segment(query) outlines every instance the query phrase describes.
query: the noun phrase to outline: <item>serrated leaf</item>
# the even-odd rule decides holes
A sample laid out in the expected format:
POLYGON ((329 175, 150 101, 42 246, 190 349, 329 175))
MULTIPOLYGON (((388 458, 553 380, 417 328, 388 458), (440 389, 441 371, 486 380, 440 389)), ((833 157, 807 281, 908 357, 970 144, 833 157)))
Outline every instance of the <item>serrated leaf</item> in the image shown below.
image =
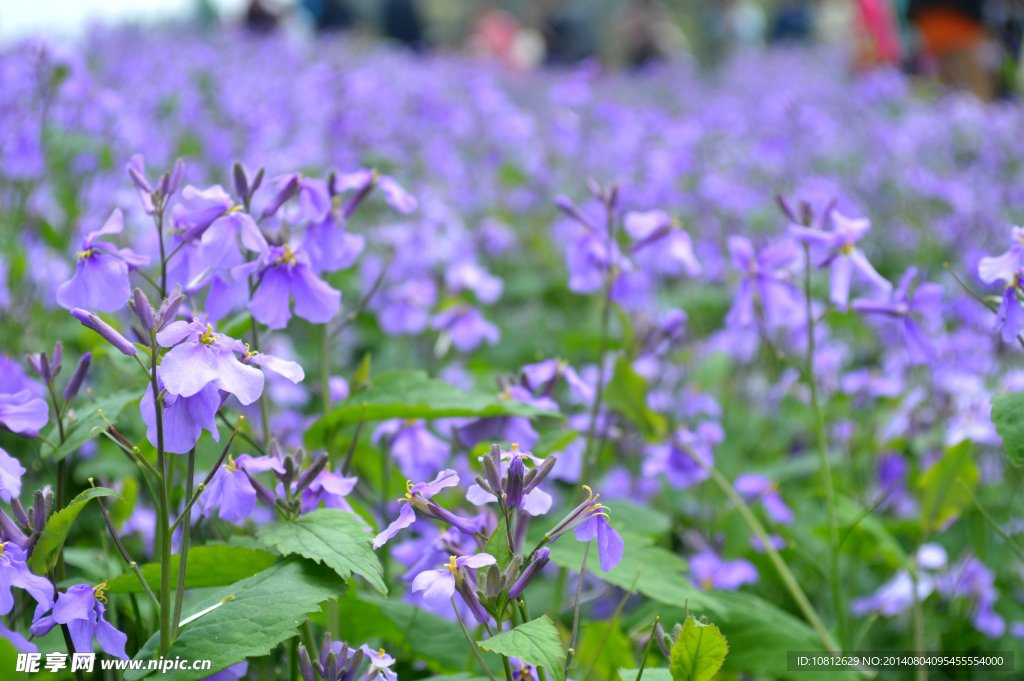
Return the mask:
POLYGON ((992 404, 991 419, 997 432, 1002 439, 1005 452, 1010 461, 1016 466, 1024 466, 1024 391, 1006 394, 997 394, 992 397, 992 404))
POLYGON ((557 628, 546 614, 541 617, 520 625, 510 631, 504 632, 483 641, 477 642, 478 647, 484 651, 496 653, 509 657, 517 657, 529 664, 546 669, 549 677, 556 680, 562 678, 565 655, 557 628))
POLYGON ((685 622, 678 638, 671 650, 670 671, 674 681, 710 681, 721 668, 729 649, 727 641, 716 625, 709 623, 701 623, 691 615, 685 622))
POLYGON ((621 357, 617 360, 613 376, 605 391, 604 396, 607 407, 619 413, 633 422, 649 440, 662 437, 668 428, 665 417, 655 412, 648 407, 646 402, 648 386, 646 380, 634 371, 627 358, 621 357))
MULTIPOLYGON (((77 418, 68 425, 64 443, 55 451, 45 445, 39 452, 44 458, 52 455, 55 462, 60 461, 94 437, 93 429, 97 427, 106 427, 106 423, 99 413, 101 409, 107 420, 113 424, 127 404, 140 399, 142 389, 123 391, 94 401, 86 400, 82 401, 73 409, 77 418)), ((56 425, 46 436, 52 442, 59 440, 56 425)))
MULTIPOLYGON (((209 659, 212 663, 210 670, 173 669, 159 675, 160 681, 193 681, 207 677, 247 658, 266 655, 281 642, 294 636, 309 612, 318 610, 320 602, 344 593, 347 586, 332 569, 294 555, 247 579, 219 590, 190 609, 183 619, 217 604, 229 597, 222 605, 184 627, 166 655, 171 659, 178 657, 188 660, 209 659)), ((158 657, 160 635, 157 631, 133 659, 147 661, 158 657)), ((153 670, 128 670, 123 677, 128 681, 136 681, 149 675, 153 670)))
POLYGON ((99 487, 89 489, 83 492, 74 499, 63 509, 53 514, 47 521, 29 559, 29 566, 36 575, 46 575, 56 564, 59 552, 65 541, 71 526, 74 521, 89 501, 95 498, 113 496, 121 499, 120 495, 114 490, 106 488, 99 487))
POLYGON ((284 555, 296 553, 316 561, 322 561, 347 581, 354 572, 363 577, 382 594, 388 594, 383 578, 383 569, 372 547, 373 535, 365 521, 358 515, 337 509, 322 508, 302 516, 296 521, 280 520, 261 526, 257 532, 257 537, 263 540, 268 547, 275 546, 284 555))
POLYGON ((506 519, 500 518, 497 526, 485 545, 484 552, 493 556, 497 561, 499 567, 503 572, 512 559, 513 555, 509 549, 506 531, 506 519))
POLYGON ((349 398, 338 407, 316 422, 307 433, 307 445, 322 442, 324 433, 359 421, 365 403, 365 421, 372 421, 396 418, 424 418, 429 419, 455 417, 520 416, 531 418, 542 416, 561 418, 560 414, 510 399, 502 399, 497 393, 467 392, 442 381, 429 378, 424 371, 395 371, 382 374, 373 379, 371 387, 349 398))
MULTIPOLYGON (((271 566, 276 560, 275 556, 265 551, 216 544, 189 548, 185 588, 190 589, 226 586, 250 577, 271 566)), ((144 590, 135 573, 130 572, 106 581, 110 593, 138 593, 144 590)), ((140 568, 149 587, 155 592, 160 588, 161 568, 160 563, 147 563, 140 568)), ((176 587, 179 563, 178 554, 172 556, 170 581, 172 589, 176 587)))
POLYGON ((957 446, 947 449, 940 460, 934 464, 921 478, 918 484, 922 491, 922 506, 921 521, 923 531, 931 531, 944 526, 958 515, 971 501, 970 497, 956 481, 960 478, 972 491, 977 484, 979 473, 972 456, 973 444, 966 440, 957 446))

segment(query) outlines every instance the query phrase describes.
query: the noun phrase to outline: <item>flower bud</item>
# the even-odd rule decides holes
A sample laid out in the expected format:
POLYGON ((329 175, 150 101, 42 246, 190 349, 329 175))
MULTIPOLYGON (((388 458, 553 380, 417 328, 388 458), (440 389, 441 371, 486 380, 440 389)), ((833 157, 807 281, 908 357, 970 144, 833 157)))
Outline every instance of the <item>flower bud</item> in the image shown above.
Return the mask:
POLYGON ((501 572, 496 563, 488 566, 485 576, 485 587, 484 591, 487 597, 491 599, 497 598, 501 590, 501 572))
POLYGON ((338 679, 337 681, 353 681, 358 671, 364 656, 364 651, 360 648, 353 653, 352 657, 348 661, 343 673, 338 679))
POLYGON ((75 308, 70 313, 83 324, 82 325, 95 331, 121 352, 127 356, 131 357, 137 355, 137 348, 122 336, 119 332, 102 320, 95 314, 79 308, 75 308))
POLYGON ((283 204, 298 193, 299 189, 299 178, 296 174, 288 181, 268 203, 264 208, 262 213, 265 218, 276 214, 283 204))
POLYGON ((254 194, 258 190, 262 183, 264 176, 265 172, 265 168, 261 167, 257 172, 255 176, 251 181, 249 186, 250 196, 254 194))
POLYGON ((272 507, 276 504, 278 500, 275 494, 251 475, 248 471, 245 471, 247 476, 255 491, 259 501, 264 504, 272 507))
POLYGON ((787 218, 794 223, 799 223, 800 221, 790 201, 780 194, 775 197, 780 208, 787 218))
POLYGON ((53 351, 51 363, 51 377, 56 378, 59 374, 62 368, 63 348, 62 342, 58 340, 55 344, 53 351))
POLYGON ((526 568, 509 590, 508 595, 509 599, 514 600, 518 599, 522 594, 525 589, 535 578, 549 561, 550 548, 546 547, 542 547, 536 554, 533 561, 526 568))
POLYGON ((550 472, 553 468, 557 460, 556 455, 548 455, 540 465, 531 469, 524 479, 524 485, 523 494, 527 494, 539 485, 550 472))
POLYGON ((489 484, 492 490, 496 495, 500 495, 502 490, 501 478, 499 473, 500 469, 500 448, 497 444, 493 444, 489 453, 484 456, 483 464, 486 477, 489 484))
POLYGON ((140 154, 136 154, 131 157, 130 163, 126 165, 127 171, 136 187, 141 191, 148 194, 152 193, 153 189, 146 179, 144 173, 144 157, 140 154))
POLYGON ((655 624, 655 630, 653 635, 656 643, 666 659, 671 659, 671 649, 673 645, 672 639, 668 636, 660 623, 655 624))
POLYGON ((307 650, 304 645, 300 644, 297 649, 299 666, 300 671, 304 681, 316 681, 312 664, 307 650))
POLYGON ((180 284, 175 284, 170 293, 161 305, 160 312, 160 328, 173 321, 176 317, 179 309, 185 297, 180 284))
POLYGON ((245 167, 240 161, 236 161, 233 165, 232 171, 236 194, 244 200, 249 198, 249 185, 247 173, 245 167))
POLYGON ((329 463, 329 455, 325 452, 318 456, 312 463, 309 468, 300 475, 296 487, 296 494, 306 489, 319 474, 326 468, 329 463))
POLYGON ((51 381, 49 362, 44 351, 39 353, 26 355, 26 360, 32 371, 42 378, 47 383, 51 381))
POLYGON ((152 309, 148 300, 141 288, 135 287, 132 298, 129 302, 129 305, 140 321, 144 331, 152 331, 155 327, 155 322, 152 309))
POLYGON ((332 651, 328 650, 326 655, 322 664, 321 677, 326 681, 334 681, 337 676, 338 656, 332 651))
POLYGON ((37 490, 34 495, 33 504, 33 522, 31 526, 34 531, 41 532, 48 516, 49 507, 52 500, 52 492, 48 486, 42 490, 37 490))
POLYGON ((11 505, 16 519, 25 527, 30 528, 34 527, 23 507, 20 501, 16 496, 11 501, 11 505))
POLYGON ((15 522, 0 508, 0 535, 6 541, 10 541, 23 549, 28 543, 29 538, 15 522))
POLYGON ((70 400, 76 397, 87 374, 91 361, 91 352, 86 352, 80 359, 75 372, 65 388, 63 395, 65 400, 70 400))
POLYGON ((296 469, 294 459, 290 456, 286 456, 283 463, 284 473, 279 476, 281 479, 286 489, 290 488, 290 485, 295 476, 296 469))
POLYGON ((495 490, 491 488, 490 484, 482 476, 478 475, 475 478, 476 483, 485 491, 491 494, 496 494, 495 490))
POLYGON ((522 563, 522 557, 515 555, 501 575, 501 589, 503 590, 508 588, 515 582, 518 577, 520 567, 522 563))
POLYGON ((507 484, 505 491, 506 496, 505 501, 506 508, 518 508, 521 504, 523 498, 525 467, 521 455, 515 455, 509 465, 507 484))
POLYGON ((158 185, 157 192, 162 196, 167 196, 170 185, 171 179, 171 175, 169 171, 165 171, 161 177, 158 185))
POLYGON ((165 193, 164 191, 165 196, 170 196, 177 192, 184 174, 185 165, 182 158, 178 158, 176 162, 167 187, 165 193))
POLYGON ((479 600, 475 586, 472 583, 465 568, 460 568, 461 579, 456 579, 456 589, 472 612, 477 621, 482 624, 486 624, 490 621, 490 616, 483 607, 479 600))

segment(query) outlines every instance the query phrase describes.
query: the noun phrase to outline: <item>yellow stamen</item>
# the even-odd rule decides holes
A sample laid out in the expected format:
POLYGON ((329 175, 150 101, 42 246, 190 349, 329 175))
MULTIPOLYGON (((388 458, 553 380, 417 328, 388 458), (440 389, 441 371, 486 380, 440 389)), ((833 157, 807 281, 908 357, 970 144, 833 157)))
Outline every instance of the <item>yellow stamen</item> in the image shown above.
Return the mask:
POLYGON ((296 257, 289 245, 285 244, 284 247, 284 252, 277 259, 275 263, 279 265, 281 264, 294 265, 296 261, 296 257))
POLYGON ((380 650, 379 648, 379 655, 382 659, 385 654, 385 649, 381 648, 380 650))
POLYGON ((514 455, 518 453, 519 445, 518 443, 512 443, 511 446, 511 454, 514 455))
POLYGON ((241 205, 232 205, 226 212, 225 210, 225 215, 234 213, 243 210, 243 206, 241 205))
POLYGON ((94 598, 106 604, 107 602, 106 598, 103 592, 109 588, 105 580, 94 587, 94 598))
POLYGON ((407 490, 405 496, 398 498, 397 502, 413 502, 413 492, 412 494, 413 483, 407 479, 406 488, 407 490))
POLYGON ((710 578, 704 578, 701 582, 702 588, 707 590, 713 588, 713 580, 710 578))
POLYGON ((450 556, 450 559, 448 563, 444 564, 444 567, 455 577, 456 581, 461 583, 462 578, 459 572, 459 568, 457 562, 456 556, 450 556))
POLYGON ((76 252, 75 256, 78 261, 82 261, 94 256, 95 252, 92 248, 76 252))
POLYGON ((212 324, 208 324, 206 330, 203 335, 199 339, 199 343, 206 345, 211 345, 219 339, 219 335, 213 333, 212 324))
POLYGON ((848 242, 842 246, 841 250, 842 254, 848 256, 853 254, 855 250, 854 243, 848 242))
POLYGON ((591 488, 586 485, 582 485, 582 488, 588 492, 588 498, 586 503, 590 504, 595 499, 594 494, 591 488))
POLYGON ((231 455, 228 455, 226 467, 228 471, 233 473, 236 470, 237 466, 231 455))
POLYGON ((0 554, 1 556, 4 552, 6 547, 9 543, 10 542, 3 542, 1 543, 0 544, 0 554))

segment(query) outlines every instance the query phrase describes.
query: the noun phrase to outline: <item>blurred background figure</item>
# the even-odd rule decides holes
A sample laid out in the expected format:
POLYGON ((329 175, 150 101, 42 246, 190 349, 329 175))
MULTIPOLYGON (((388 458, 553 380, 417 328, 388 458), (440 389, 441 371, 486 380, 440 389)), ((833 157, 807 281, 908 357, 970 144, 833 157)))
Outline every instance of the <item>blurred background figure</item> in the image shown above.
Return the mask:
POLYGON ((562 0, 538 0, 539 23, 545 46, 546 63, 552 65, 573 63, 598 55, 599 48, 592 23, 593 19, 594 3, 566 2, 562 0))
POLYGON ((509 67, 518 70, 531 70, 543 61, 545 48, 543 38, 539 31, 523 25, 514 15, 498 7, 496 2, 483 2, 472 24, 472 29, 467 41, 469 51, 479 56, 496 60, 509 67))
POLYGON ((642 67, 652 62, 664 60, 687 48, 686 38, 676 25, 670 12, 666 5, 658 0, 627 0, 621 8, 616 18, 615 25, 616 36, 625 62, 630 67, 642 67))
POLYGON ((381 26, 384 37, 398 42, 417 50, 425 48, 423 23, 420 13, 414 0, 383 0, 381 10, 381 26))
POLYGON ((857 59, 860 66, 891 65, 900 63, 904 55, 903 45, 895 9, 890 0, 857 0, 858 16, 859 22, 857 28, 858 42, 857 59))
POLYGON ((320 32, 350 29, 355 23, 355 17, 346 0, 301 0, 301 7, 308 13, 315 23, 316 30, 320 32))
POLYGON ((279 9, 266 0, 250 0, 245 17, 245 24, 246 28, 256 33, 264 34, 272 31, 278 27, 281 16, 279 9))
POLYGON ((911 0, 908 12, 909 17, 920 33, 925 54, 936 62, 940 78, 953 86, 972 91, 983 100, 991 100, 996 94, 995 64, 983 24, 983 8, 981 0, 911 0))
POLYGON ((812 18, 810 4, 805 0, 782 0, 778 4, 772 24, 770 38, 771 42, 805 42, 810 40, 812 33, 812 18))

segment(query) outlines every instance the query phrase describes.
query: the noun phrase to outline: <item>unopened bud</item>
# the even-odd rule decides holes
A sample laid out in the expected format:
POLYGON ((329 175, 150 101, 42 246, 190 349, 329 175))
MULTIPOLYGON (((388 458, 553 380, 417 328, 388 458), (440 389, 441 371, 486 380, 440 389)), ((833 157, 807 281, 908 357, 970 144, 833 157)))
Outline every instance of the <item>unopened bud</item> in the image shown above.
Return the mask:
POLYGON ((257 172, 254 178, 251 180, 249 188, 250 192, 250 196, 258 190, 262 183, 264 176, 265 172, 265 168, 261 167, 257 172))
POLYGON ((265 218, 276 214, 283 204, 298 193, 299 189, 299 177, 296 175, 285 183, 275 196, 270 200, 264 208, 262 213, 265 218))
POLYGON ((181 283, 174 286, 165 301, 161 304, 160 313, 160 326, 161 328, 175 320, 179 309, 185 297, 182 291, 181 283))
POLYGON ((496 492, 482 476, 478 475, 475 478, 476 483, 485 491, 491 494, 496 494, 496 492))
POLYGON ((58 340, 55 344, 53 351, 51 365, 51 377, 56 378, 59 374, 62 368, 63 347, 62 342, 58 340))
POLYGON ((33 522, 30 526, 36 531, 42 531, 44 525, 48 516, 49 504, 45 492, 49 491, 47 487, 42 490, 38 490, 34 493, 33 504, 33 522))
POLYGON ((548 455, 540 465, 535 467, 529 471, 524 480, 524 495, 529 493, 540 484, 553 468, 557 460, 556 455, 548 455))
POLYGON ((494 493, 500 495, 502 489, 500 472, 500 448, 497 444, 493 444, 489 453, 484 456, 483 464, 486 477, 494 493))
POLYGON ((95 331, 121 352, 127 356, 131 357, 137 355, 137 348, 122 336, 119 332, 102 320, 95 314, 79 308, 75 308, 70 313, 83 324, 82 325, 95 331))
POLYGON ((501 589, 507 589, 518 579, 519 569, 522 563, 522 558, 516 554, 501 575, 501 589))
POLYGON ((182 180, 185 168, 184 162, 182 158, 178 158, 176 162, 167 187, 165 193, 164 191, 165 196, 170 196, 177 192, 182 180))
POLYGON ((660 623, 656 624, 654 634, 655 642, 663 654, 667 659, 671 659, 671 650, 673 643, 670 637, 666 633, 664 629, 660 623))
POLYGON ((304 681, 316 681, 312 664, 307 649, 300 643, 297 650, 298 654, 299 669, 304 681))
POLYGON ((244 200, 248 199, 249 195, 249 188, 248 175, 244 166, 240 161, 236 161, 233 165, 232 171, 236 194, 244 200))
POLYGON ((272 491, 254 478, 247 470, 246 474, 256 493, 258 501, 268 506, 273 506, 280 501, 272 491))
POLYGON ((518 508, 522 502, 524 491, 524 485, 525 467, 521 455, 514 455, 509 465, 507 485, 505 489, 506 495, 505 504, 507 508, 518 508))
POLYGON ((353 681, 355 678, 364 656, 364 651, 360 648, 354 652, 352 656, 348 661, 343 674, 338 679, 338 681, 353 681))
POLYGON ((306 489, 321 472, 326 468, 329 463, 329 455, 325 452, 320 455, 314 460, 309 468, 300 475, 296 487, 296 493, 301 492, 306 489))
POLYGON ((149 332, 156 327, 152 309, 148 300, 141 288, 135 287, 132 298, 129 302, 131 308, 138 318, 144 331, 149 332))
POLYGON ((484 591, 487 597, 491 599, 497 598, 501 590, 501 571, 495 563, 487 567, 485 575, 485 587, 484 591))
POLYGON ((16 496, 11 501, 11 505, 16 519, 25 527, 30 528, 34 528, 33 524, 28 517, 20 501, 16 496))
POLYGON ((169 171, 163 173, 159 182, 157 190, 161 196, 167 196, 170 185, 171 179, 171 175, 169 171))
POLYGON ((70 400, 76 397, 87 374, 91 361, 91 352, 86 352, 80 359, 74 374, 65 388, 63 396, 66 400, 70 400))
POLYGON ((509 590, 508 595, 509 599, 514 600, 518 599, 522 594, 524 590, 535 578, 549 561, 550 548, 546 547, 542 547, 536 554, 533 561, 526 568, 509 590))

